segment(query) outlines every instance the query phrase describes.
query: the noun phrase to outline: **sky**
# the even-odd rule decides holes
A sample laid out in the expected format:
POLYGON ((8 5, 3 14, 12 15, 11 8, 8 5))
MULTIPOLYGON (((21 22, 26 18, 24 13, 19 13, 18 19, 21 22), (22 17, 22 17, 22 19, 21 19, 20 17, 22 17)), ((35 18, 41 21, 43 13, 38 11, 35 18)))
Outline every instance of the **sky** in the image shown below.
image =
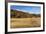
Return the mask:
POLYGON ((11 7, 10 8, 14 10, 17 10, 30 13, 39 14, 40 14, 40 10, 41 10, 40 6, 25 6, 15 5, 11 5, 11 7))

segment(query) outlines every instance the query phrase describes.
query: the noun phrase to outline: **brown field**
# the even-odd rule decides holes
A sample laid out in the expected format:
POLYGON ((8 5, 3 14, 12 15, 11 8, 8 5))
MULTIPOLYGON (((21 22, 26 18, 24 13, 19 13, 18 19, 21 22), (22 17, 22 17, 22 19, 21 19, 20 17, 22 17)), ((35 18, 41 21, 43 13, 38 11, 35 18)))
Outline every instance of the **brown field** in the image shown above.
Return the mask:
POLYGON ((11 18, 11 22, 10 20, 11 23, 10 24, 11 28, 23 28, 34 27, 40 27, 41 23, 41 18, 40 17, 34 18, 35 17, 31 18, 11 18))

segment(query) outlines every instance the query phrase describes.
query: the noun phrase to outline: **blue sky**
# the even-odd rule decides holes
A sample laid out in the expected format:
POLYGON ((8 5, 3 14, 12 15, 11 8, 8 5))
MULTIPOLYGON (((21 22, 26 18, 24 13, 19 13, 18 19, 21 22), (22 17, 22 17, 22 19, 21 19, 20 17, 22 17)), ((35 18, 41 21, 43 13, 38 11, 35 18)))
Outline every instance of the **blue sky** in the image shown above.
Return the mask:
POLYGON ((16 9, 20 10, 31 13, 39 14, 41 9, 40 6, 23 6, 15 5, 11 5, 11 7, 10 8, 14 10, 18 10, 16 9))

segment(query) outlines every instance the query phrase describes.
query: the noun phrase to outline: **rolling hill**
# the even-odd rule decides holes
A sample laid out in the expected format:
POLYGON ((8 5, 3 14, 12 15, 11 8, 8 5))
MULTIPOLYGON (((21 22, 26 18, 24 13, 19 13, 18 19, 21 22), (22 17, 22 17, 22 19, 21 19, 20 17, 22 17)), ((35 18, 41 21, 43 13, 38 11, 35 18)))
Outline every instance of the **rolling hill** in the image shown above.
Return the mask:
POLYGON ((36 17, 40 17, 40 14, 32 14, 25 12, 20 11, 16 10, 12 10, 11 8, 11 18, 29 18, 36 17))

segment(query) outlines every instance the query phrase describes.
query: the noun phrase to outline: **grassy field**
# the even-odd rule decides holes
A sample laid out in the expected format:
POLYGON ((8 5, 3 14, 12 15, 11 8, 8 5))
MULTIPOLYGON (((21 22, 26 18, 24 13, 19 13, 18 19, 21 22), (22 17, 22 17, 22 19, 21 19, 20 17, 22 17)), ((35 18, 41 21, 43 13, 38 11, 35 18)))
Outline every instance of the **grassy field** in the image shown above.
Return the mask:
POLYGON ((40 20, 41 22, 40 17, 36 18, 11 18, 11 22, 10 20, 11 23, 10 24, 11 28, 23 28, 34 27, 40 27, 40 22, 41 24, 40 20))

